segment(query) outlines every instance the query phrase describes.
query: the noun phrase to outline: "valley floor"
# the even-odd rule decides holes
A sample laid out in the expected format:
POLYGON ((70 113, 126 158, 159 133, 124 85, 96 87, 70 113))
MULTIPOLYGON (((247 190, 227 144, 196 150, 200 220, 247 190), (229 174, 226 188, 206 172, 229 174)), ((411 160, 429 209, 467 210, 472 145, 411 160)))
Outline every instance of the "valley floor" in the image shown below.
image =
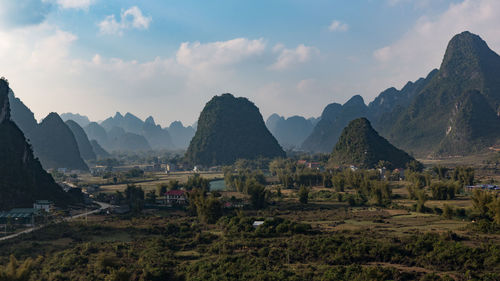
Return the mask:
MULTIPOLYGON (((177 209, 163 210, 145 210, 138 214, 120 215, 93 214, 86 222, 82 219, 53 225, 8 241, 0 241, 0 265, 13 264, 17 271, 27 271, 30 280, 262 280, 500 280, 500 234, 486 234, 472 230, 471 222, 460 219, 446 219, 439 215, 409 211, 404 208, 407 199, 395 200, 402 208, 364 207, 351 207, 346 203, 327 198, 325 188, 312 188, 309 204, 299 204, 295 190, 283 190, 283 198, 274 200, 267 209, 259 211, 249 210, 237 212, 226 210, 224 216, 215 224, 203 224, 186 211, 177 209), (257 228, 252 227, 254 220, 266 220, 265 224, 257 228)), ((455 200, 448 200, 448 204, 469 205, 469 199, 459 198, 455 200)), ((232 196, 235 192, 222 192, 222 196, 232 196)), ((394 189, 396 195, 405 191, 394 189)), ((428 201, 438 205, 445 203, 428 201)))

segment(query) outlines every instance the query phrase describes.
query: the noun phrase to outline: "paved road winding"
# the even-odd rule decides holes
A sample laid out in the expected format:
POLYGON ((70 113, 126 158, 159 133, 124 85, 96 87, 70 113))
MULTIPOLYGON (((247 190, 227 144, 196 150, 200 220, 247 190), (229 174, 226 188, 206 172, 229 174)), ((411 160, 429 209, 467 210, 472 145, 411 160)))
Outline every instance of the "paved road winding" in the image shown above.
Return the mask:
MULTIPOLYGON (((94 203, 98 204, 101 208, 94 210, 76 215, 68 217, 65 217, 62 221, 69 221, 89 215, 97 213, 104 209, 106 209, 112 207, 112 205, 106 203, 94 201, 94 203)), ((14 238, 24 234, 30 233, 34 231, 42 228, 46 226, 47 225, 41 225, 36 227, 30 228, 20 232, 6 236, 2 237, 0 237, 0 241, 2 241, 14 238)), ((61 221, 58 222, 55 223, 60 223, 61 221)))

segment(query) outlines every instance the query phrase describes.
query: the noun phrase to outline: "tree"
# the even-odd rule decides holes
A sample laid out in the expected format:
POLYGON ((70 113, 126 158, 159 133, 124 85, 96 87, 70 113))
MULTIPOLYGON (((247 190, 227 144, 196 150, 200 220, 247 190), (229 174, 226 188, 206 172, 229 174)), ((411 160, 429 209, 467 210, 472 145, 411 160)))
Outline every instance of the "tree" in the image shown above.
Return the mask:
POLYGON ((162 183, 157 185, 157 190, 158 196, 165 196, 163 195, 167 192, 168 186, 167 184, 162 183))
POLYGON ((168 190, 178 190, 181 186, 178 180, 170 180, 168 184, 168 190))
POLYGON ((385 168, 387 168, 391 166, 391 163, 385 160, 381 160, 377 163, 376 168, 380 169, 385 168))
POLYGON ((493 200, 493 196, 488 192, 475 189, 471 197, 473 205, 474 210, 478 213, 481 218, 487 218, 489 209, 488 206, 493 200))
POLYGON ((407 163, 407 167, 410 171, 415 172, 422 172, 423 168, 424 168, 423 164, 416 160, 413 160, 407 163))
POLYGON ((454 212, 453 207, 447 204, 444 204, 443 209, 443 211, 442 216, 448 219, 451 219, 453 215, 454 212))
POLYGON ((305 204, 309 203, 308 202, 309 193, 309 189, 304 186, 301 186, 298 193, 299 197, 299 199, 300 203, 305 204))
POLYGON ((380 206, 386 205, 390 203, 391 201, 392 191, 389 186, 386 182, 375 182, 370 187, 371 191, 370 195, 373 203, 380 206))
POLYGON ((430 187, 432 192, 432 198, 435 200, 450 200, 455 198, 455 192, 457 188, 453 182, 446 182, 448 183, 440 182, 433 182, 430 187))
POLYGON ((453 175, 453 180, 458 181, 463 185, 466 186, 475 184, 474 183, 474 169, 471 167, 459 167, 461 166, 454 168, 453 175))
POLYGON ((125 192, 125 198, 133 212, 141 212, 144 206, 144 192, 140 186, 137 186, 133 184, 129 184, 126 189, 125 192))
POLYGON ((346 182, 345 178, 343 174, 338 174, 332 177, 332 182, 334 187, 337 192, 344 192, 344 190, 346 182))
POLYGON ((449 169, 446 167, 439 165, 437 165, 432 168, 433 170, 437 175, 439 180, 443 180, 447 178, 447 173, 449 169))
POLYGON ((254 180, 252 180, 247 183, 247 188, 246 186, 247 191, 251 198, 251 202, 253 207, 256 209, 260 209, 264 208, 267 204, 268 193, 263 185, 254 180))
POLYGON ((146 195, 146 201, 151 204, 154 204, 156 201, 156 197, 157 197, 154 191, 155 190, 153 190, 149 191, 146 195))
POLYGON ((427 200, 427 194, 424 192, 426 191, 422 189, 417 191, 416 192, 417 201, 416 210, 418 212, 424 212, 425 210, 425 203, 427 200))
POLYGON ((223 214, 223 208, 222 204, 218 199, 213 196, 206 196, 206 194, 203 190, 196 188, 189 195, 189 209, 192 214, 196 214, 198 216, 199 220, 205 223, 212 224, 216 222, 223 214))
POLYGON ((492 201, 488 204, 489 212, 493 219, 496 224, 500 225, 500 198, 498 197, 496 197, 492 199, 492 201))
POLYGON ((210 182, 209 180, 202 177, 198 174, 194 174, 194 176, 188 178, 188 180, 185 186, 186 190, 190 190, 196 188, 201 189, 207 192, 209 191, 210 187, 210 182))

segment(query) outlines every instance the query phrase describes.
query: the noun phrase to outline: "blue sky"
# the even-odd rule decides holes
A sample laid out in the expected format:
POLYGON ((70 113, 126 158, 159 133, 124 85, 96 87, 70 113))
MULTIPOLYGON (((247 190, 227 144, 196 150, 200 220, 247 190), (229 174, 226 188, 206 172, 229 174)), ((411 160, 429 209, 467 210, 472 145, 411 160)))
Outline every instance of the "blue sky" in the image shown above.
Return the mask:
POLYGON ((421 0, 297 1, 291 0, 241 1, 79 0, 0 0, 0 64, 14 91, 32 110, 39 119, 52 111, 81 113, 95 120, 102 120, 116 112, 131 112, 142 118, 151 115, 164 126, 177 119, 187 124, 195 122, 204 104, 214 95, 226 92, 250 98, 260 108, 264 118, 275 112, 284 116, 301 115, 306 117, 319 116, 326 105, 332 102, 342 103, 355 94, 361 94, 367 103, 383 90, 392 86, 400 88, 409 80, 415 80, 438 67, 449 39, 456 33, 469 30, 482 36, 494 50, 500 51, 500 21, 496 15, 500 12, 500 0, 421 0))

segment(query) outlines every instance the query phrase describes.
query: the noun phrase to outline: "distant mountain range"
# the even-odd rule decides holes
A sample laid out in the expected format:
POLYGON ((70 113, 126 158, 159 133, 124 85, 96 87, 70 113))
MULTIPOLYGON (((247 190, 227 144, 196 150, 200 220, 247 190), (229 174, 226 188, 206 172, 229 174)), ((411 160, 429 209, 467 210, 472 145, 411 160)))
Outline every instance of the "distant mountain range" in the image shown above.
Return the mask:
MULTIPOLYGON (((331 153, 343 130, 352 120, 363 117, 367 118, 378 132, 394 145, 421 157, 463 155, 484 152, 490 147, 500 144, 500 56, 491 50, 480 37, 469 32, 464 32, 453 37, 448 45, 440 68, 432 70, 426 77, 408 83, 400 90, 392 87, 382 92, 368 106, 358 94, 344 104, 333 103, 326 106, 320 118, 306 119, 297 115, 287 118, 273 113, 264 124, 283 148, 314 152, 331 153)), ((62 119, 55 113, 50 113, 39 125, 30 110, 10 91, 9 98, 12 110, 12 119, 24 133, 33 146, 34 152, 45 168, 88 169, 83 159, 90 160, 109 154, 105 151, 138 151, 154 149, 184 149, 191 145, 188 155, 194 157, 202 145, 199 139, 193 144, 192 139, 197 129, 202 136, 210 134, 209 128, 215 128, 200 115, 200 124, 186 127, 179 121, 172 122, 169 127, 163 128, 150 116, 144 121, 130 113, 123 115, 119 112, 100 123, 92 122, 86 116, 70 113, 63 114, 62 119)), ((231 103, 229 96, 222 95, 206 105, 232 103, 250 112, 250 116, 257 121, 258 109, 254 112, 238 98, 231 103)), ((230 162, 227 157, 208 157, 202 163, 209 164, 230 162)), ((269 137, 256 121, 251 125, 259 130, 261 136, 269 137)), ((235 115, 236 121, 225 119, 228 125, 241 120, 235 115)), ((248 133, 234 126, 235 132, 248 133)), ((206 106, 209 113, 216 110, 206 106)), ((221 112, 230 113, 225 107, 221 112)))
POLYGON ((265 124, 258 108, 251 102, 247 99, 242 97, 237 98, 230 94, 221 94, 223 95, 213 97, 205 106, 199 117, 197 131, 190 144, 185 156, 186 161, 194 165, 214 166, 219 165, 228 165, 233 163, 239 159, 255 159, 261 157, 266 158, 285 157, 285 153, 277 141, 269 131, 265 124))
POLYGON ((299 148, 303 142, 311 133, 315 124, 315 119, 306 119, 300 116, 293 116, 285 119, 284 117, 276 114, 272 114, 266 121, 266 126, 275 137, 283 148, 288 149, 294 149, 299 148))
MULTIPOLYGON (((122 114, 118 112, 112 117, 110 117, 100 123, 94 122, 87 123, 83 128, 89 139, 97 141, 100 146, 109 151, 142 151, 154 149, 165 149, 169 150, 182 149, 186 149, 191 139, 195 135, 195 130, 192 126, 184 127, 180 121, 174 121, 168 128, 163 128, 155 122, 154 118, 150 116, 143 121, 131 113, 122 114)), ((70 114, 66 113, 64 117, 75 122, 72 118, 76 116, 80 123, 86 123, 87 117, 77 114, 70 114)))
POLYGON ((421 156, 439 156, 464 155, 486 151, 491 146, 498 145, 500 138, 500 58, 480 37, 469 32, 464 32, 453 37, 448 46, 440 68, 431 71, 426 78, 421 78, 414 82, 409 82, 400 90, 390 88, 384 91, 367 106, 360 96, 355 96, 343 105, 334 103, 327 106, 311 134, 302 144, 302 149, 306 151, 330 153, 338 140, 342 130, 350 121, 360 117, 367 117, 379 133, 397 146, 421 156))

